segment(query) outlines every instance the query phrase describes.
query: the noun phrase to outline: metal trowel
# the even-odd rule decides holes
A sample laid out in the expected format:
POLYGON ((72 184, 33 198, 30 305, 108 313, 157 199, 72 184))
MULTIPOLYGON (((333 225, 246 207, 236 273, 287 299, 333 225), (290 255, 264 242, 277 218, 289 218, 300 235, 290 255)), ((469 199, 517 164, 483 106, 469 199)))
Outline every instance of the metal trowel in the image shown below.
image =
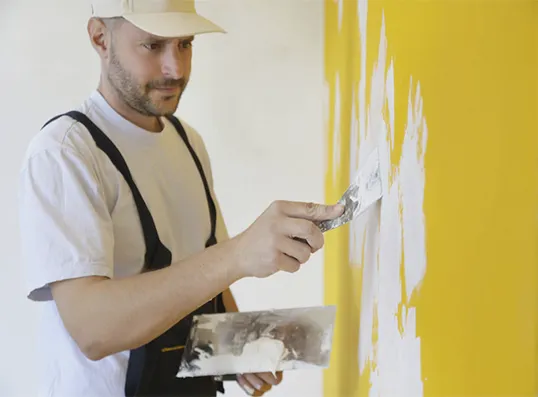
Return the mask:
POLYGON ((343 204, 345 207, 343 214, 335 219, 317 222, 318 227, 324 232, 331 230, 348 223, 363 213, 380 199, 383 195, 382 181, 380 167, 380 162, 378 149, 376 148, 371 152, 363 166, 359 170, 356 176, 337 204, 343 204))
POLYGON ((176 376, 182 378, 210 376, 223 381, 236 379, 236 374, 285 371, 303 369, 323 369, 329 367, 331 353, 336 312, 336 305, 301 307, 253 311, 199 314, 193 317, 192 324, 176 376))

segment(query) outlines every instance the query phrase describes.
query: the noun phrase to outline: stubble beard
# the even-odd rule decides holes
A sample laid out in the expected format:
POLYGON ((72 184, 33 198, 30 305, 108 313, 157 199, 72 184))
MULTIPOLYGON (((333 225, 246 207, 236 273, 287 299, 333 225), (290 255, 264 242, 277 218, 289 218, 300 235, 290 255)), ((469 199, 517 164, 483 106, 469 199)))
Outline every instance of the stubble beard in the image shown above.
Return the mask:
POLYGON ((142 115, 156 117, 168 116, 174 114, 178 107, 181 97, 187 86, 187 82, 183 79, 176 80, 170 79, 159 81, 153 81, 143 86, 138 84, 132 75, 123 67, 116 54, 113 48, 111 48, 110 57, 110 64, 107 77, 110 84, 116 92, 118 96, 126 105, 142 115), (178 95, 168 96, 163 97, 163 101, 162 106, 153 102, 149 95, 151 91, 157 88, 168 87, 176 87, 180 86, 180 91, 178 95))

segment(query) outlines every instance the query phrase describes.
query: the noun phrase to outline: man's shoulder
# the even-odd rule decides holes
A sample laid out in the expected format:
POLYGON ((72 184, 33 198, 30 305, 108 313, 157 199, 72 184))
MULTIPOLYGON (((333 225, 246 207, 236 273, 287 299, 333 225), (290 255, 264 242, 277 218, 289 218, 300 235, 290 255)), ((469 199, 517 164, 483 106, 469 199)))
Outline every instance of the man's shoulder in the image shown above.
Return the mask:
POLYGON ((194 126, 181 117, 176 116, 180 122, 184 129, 186 133, 190 143, 202 163, 203 167, 210 182, 212 183, 212 173, 210 157, 203 137, 194 126))
POLYGON ((203 137, 199 132, 197 128, 183 118, 176 116, 181 123, 186 133, 190 143, 197 154, 197 155, 202 157, 201 159, 205 164, 203 165, 210 167, 209 160, 209 155, 207 149, 206 144, 203 137))
POLYGON ((195 145, 197 150, 200 145, 200 149, 205 151, 205 143, 203 137, 195 127, 191 123, 187 122, 184 118, 176 116, 180 122, 184 129, 187 135, 189 140, 194 147, 195 145))
MULTIPOLYGON (((78 122, 73 118, 65 114, 59 114, 46 121, 30 140, 25 153, 24 160, 24 164, 35 156, 47 153, 69 152, 84 157, 90 157, 93 144, 91 137, 84 125, 78 122)), ((84 105, 71 109, 88 115, 88 106, 84 105)))

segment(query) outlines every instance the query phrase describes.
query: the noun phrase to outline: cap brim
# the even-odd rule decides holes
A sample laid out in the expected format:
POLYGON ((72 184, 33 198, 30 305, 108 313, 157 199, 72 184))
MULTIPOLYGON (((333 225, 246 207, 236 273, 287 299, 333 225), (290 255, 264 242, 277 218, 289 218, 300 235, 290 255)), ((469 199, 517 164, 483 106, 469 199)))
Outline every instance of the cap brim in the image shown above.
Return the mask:
POLYGON ((124 18, 139 28, 153 35, 164 37, 185 37, 208 33, 227 33, 224 29, 196 13, 181 13, 162 13, 132 14, 124 15, 124 18))

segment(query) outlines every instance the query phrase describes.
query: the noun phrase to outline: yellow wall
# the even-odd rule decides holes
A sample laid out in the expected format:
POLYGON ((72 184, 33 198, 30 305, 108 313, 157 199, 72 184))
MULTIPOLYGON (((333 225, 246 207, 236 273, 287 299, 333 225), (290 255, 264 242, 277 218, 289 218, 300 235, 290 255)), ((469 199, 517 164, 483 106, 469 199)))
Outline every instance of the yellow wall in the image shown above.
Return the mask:
MULTIPOLYGON (((529 396, 538 394, 537 337, 538 284, 538 2, 521 0, 489 1, 409 1, 370 0, 368 6, 366 77, 369 82, 377 55, 383 13, 385 18, 388 56, 393 58, 395 74, 395 142, 392 159, 398 159, 405 128, 410 80, 420 81, 425 116, 428 124, 424 209, 426 229, 427 271, 418 292, 408 304, 417 311, 417 335, 420 339, 424 396, 529 396)), ((326 201, 336 202, 349 183, 352 110, 360 77, 360 44, 356 0, 342 0, 342 22, 339 28, 339 1, 325 0, 325 66, 329 97, 327 112, 327 150, 326 201), (341 82, 338 99, 336 86, 337 72, 341 82), (337 98, 340 102, 340 112, 335 111, 337 98)), ((337 304, 337 323, 332 361, 325 377, 325 397, 367 396, 370 390, 370 368, 360 374, 357 359, 360 309, 363 263, 349 264, 349 230, 347 226, 326 234, 325 282, 326 304, 337 304)))

